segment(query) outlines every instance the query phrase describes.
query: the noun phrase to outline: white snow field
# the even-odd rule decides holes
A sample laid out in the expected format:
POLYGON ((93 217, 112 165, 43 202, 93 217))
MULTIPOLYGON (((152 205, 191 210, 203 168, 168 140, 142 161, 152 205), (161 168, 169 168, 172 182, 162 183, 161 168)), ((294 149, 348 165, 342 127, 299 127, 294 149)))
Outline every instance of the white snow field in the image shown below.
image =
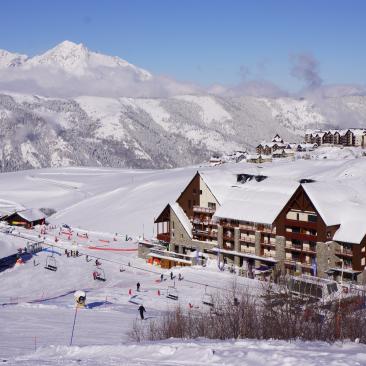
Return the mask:
MULTIPOLYGON (((0 226, 0 243, 7 242, 6 250, 24 247, 28 241, 43 240, 49 247, 22 264, 0 273, 0 362, 10 365, 251 365, 332 365, 366 365, 366 345, 348 342, 337 344, 244 340, 237 341, 171 340, 133 344, 128 334, 134 321, 138 319, 138 305, 142 303, 146 309, 146 323, 179 304, 188 309, 189 305, 203 309, 202 298, 206 288, 210 292, 230 290, 234 283, 249 290, 254 296, 261 290, 262 282, 235 276, 227 271, 219 273, 216 262, 211 261, 206 268, 198 267, 173 269, 174 275, 182 274, 184 280, 170 279, 170 272, 148 264, 137 256, 137 237, 143 234, 147 237, 153 236, 153 220, 169 201, 173 203, 198 168, 191 167, 183 169, 163 170, 124 170, 100 168, 71 168, 45 169, 2 174, 0 182, 0 212, 10 212, 14 207, 54 208, 56 213, 48 219, 53 226, 45 230, 39 226, 33 230, 15 229, 11 234, 5 233, 7 226, 0 226), (84 290, 87 295, 87 308, 78 310, 72 346, 70 344, 75 312, 73 293, 77 290, 84 290), (168 286, 176 285, 179 297, 177 301, 166 298, 168 286), (80 257, 67 257, 64 250, 79 250, 80 257), (50 261, 58 268, 55 272, 44 268, 50 261), (93 280, 93 274, 96 270, 106 281, 93 280), (70 225, 72 229, 59 228, 64 223, 70 225), (141 292, 136 291, 136 283, 141 282, 141 292), (98 269, 94 264, 97 257, 101 263, 98 269), (160 273, 165 274, 165 280, 160 282, 160 273)), ((356 194, 353 198, 364 202, 366 193, 366 158, 353 159, 282 162, 258 166, 244 163, 204 169, 219 186, 223 170, 234 173, 257 172, 274 177, 292 180, 310 178, 326 182, 337 182, 356 194)))

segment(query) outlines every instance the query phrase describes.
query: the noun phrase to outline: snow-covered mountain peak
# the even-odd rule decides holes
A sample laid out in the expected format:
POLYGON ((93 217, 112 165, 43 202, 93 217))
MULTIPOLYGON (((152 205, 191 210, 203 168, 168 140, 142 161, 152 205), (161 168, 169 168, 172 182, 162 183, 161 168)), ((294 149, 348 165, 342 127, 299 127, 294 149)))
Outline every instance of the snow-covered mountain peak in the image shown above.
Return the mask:
POLYGON ((34 67, 54 68, 62 70, 67 73, 78 76, 83 76, 89 74, 93 74, 103 68, 115 69, 130 72, 136 77, 141 80, 148 80, 153 76, 145 70, 139 68, 116 56, 110 56, 91 51, 82 43, 79 44, 66 40, 40 55, 35 56, 27 61, 24 66, 27 69, 34 67))
POLYGON ((2 68, 15 67, 21 65, 28 57, 25 55, 16 53, 12 53, 6 50, 0 49, 0 69, 2 68))
POLYGON ((40 55, 35 56, 29 60, 25 66, 29 68, 37 66, 60 68, 67 72, 79 74, 83 74, 87 66, 87 62, 89 57, 89 52, 87 48, 82 44, 76 44, 72 42, 68 41, 64 41, 53 48, 40 55))

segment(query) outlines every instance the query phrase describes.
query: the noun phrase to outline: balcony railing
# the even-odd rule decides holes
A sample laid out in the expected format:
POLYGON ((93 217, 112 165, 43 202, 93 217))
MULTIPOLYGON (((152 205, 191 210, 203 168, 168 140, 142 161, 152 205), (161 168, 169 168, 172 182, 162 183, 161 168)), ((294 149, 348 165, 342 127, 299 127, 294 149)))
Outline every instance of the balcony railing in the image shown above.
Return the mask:
POLYGON ((294 251, 300 252, 305 252, 311 254, 316 254, 316 250, 315 247, 309 246, 311 247, 304 247, 303 245, 299 244, 286 243, 285 248, 294 251))
POLYGON ((192 232, 193 235, 204 236, 216 237, 217 239, 217 232, 215 231, 211 231, 201 230, 193 229, 192 232))
POLYGON ((288 232, 286 231, 285 235, 287 239, 292 239, 306 241, 317 241, 317 236, 315 235, 304 234, 295 232, 288 232))
POLYGON ((292 265, 294 266, 299 265, 303 267, 311 268, 312 266, 311 262, 309 261, 298 261, 290 259, 285 259, 285 264, 292 265))
POLYGON ((156 237, 159 240, 165 241, 166 242, 170 242, 170 233, 158 233, 156 237))
POLYGON ((245 237, 240 237, 239 240, 241 242, 247 243, 251 243, 255 244, 255 238, 245 237))
POLYGON ((238 224, 228 223, 230 222, 225 222, 221 221, 220 223, 222 226, 222 227, 226 228, 230 228, 235 229, 233 228, 238 228, 238 224))
POLYGON ((249 254, 255 254, 255 248, 252 249, 248 248, 243 248, 239 251, 242 253, 249 254))
POLYGON ((234 241, 234 239, 235 241, 234 236, 225 236, 224 234, 223 239, 225 241, 234 241))
POLYGON ((272 228, 264 227, 261 231, 265 233, 269 233, 276 234, 276 228, 274 227, 272 228))
POLYGON ((262 241, 261 243, 262 245, 275 247, 276 246, 276 242, 274 241, 262 241))
POLYGON ((207 225, 205 226, 212 225, 217 225, 217 222, 213 220, 207 220, 198 218, 194 217, 196 218, 192 218, 191 221, 193 224, 202 225, 207 225))
POLYGON ((255 226, 253 225, 239 224, 239 229, 249 231, 255 231, 257 230, 255 226))
POLYGON ((275 257, 275 253, 268 252, 264 252, 261 256, 265 257, 269 258, 267 257, 273 258, 275 257))
POLYGON ((289 219, 285 219, 285 225, 293 227, 293 226, 298 227, 308 228, 313 229, 317 229, 317 223, 315 222, 308 221, 304 221, 289 219))
POLYGON ((335 250, 335 254, 338 255, 350 257, 354 256, 353 255, 353 253, 351 249, 341 248, 342 249, 337 249, 335 250))
POLYGON ((193 210, 194 212, 203 213, 211 214, 215 213, 215 209, 209 208, 198 206, 193 206, 193 210))

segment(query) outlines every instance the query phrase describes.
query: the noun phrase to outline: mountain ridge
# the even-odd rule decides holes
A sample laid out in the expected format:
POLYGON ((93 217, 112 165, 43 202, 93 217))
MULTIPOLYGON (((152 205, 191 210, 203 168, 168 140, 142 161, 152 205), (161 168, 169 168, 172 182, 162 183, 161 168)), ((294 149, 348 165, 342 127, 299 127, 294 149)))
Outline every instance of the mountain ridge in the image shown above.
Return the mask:
POLYGON ((234 96, 209 94, 199 88, 154 75, 117 57, 104 55, 90 51, 82 44, 65 41, 41 55, 31 57, 0 50, 0 149, 1 171, 60 166, 97 166, 143 168, 168 168, 196 164, 206 160, 214 153, 229 153, 234 150, 253 149, 260 141, 271 139, 277 132, 288 141, 301 141, 305 130, 309 128, 346 127, 363 127, 366 113, 366 97, 361 95, 348 95, 340 97, 294 98, 288 97, 234 96))

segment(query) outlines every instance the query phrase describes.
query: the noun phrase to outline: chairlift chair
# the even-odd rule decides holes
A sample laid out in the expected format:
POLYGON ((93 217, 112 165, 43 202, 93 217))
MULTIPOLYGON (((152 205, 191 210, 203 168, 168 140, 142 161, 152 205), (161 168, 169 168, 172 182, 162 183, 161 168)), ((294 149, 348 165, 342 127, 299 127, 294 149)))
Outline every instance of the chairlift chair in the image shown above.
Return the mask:
POLYGON ((178 300, 178 292, 176 288, 172 286, 169 286, 167 290, 167 294, 166 297, 173 300, 178 300))
POLYGON ((106 277, 105 274, 104 269, 100 267, 96 267, 95 271, 93 272, 93 276, 94 280, 97 280, 105 282, 106 281, 106 277))
POLYGON ((57 263, 55 257, 51 256, 47 256, 46 261, 45 267, 43 268, 47 269, 51 271, 57 271, 57 263))
POLYGON ((212 295, 207 293, 206 292, 203 296, 202 301, 203 304, 208 306, 212 307, 214 306, 213 299, 212 295))
POLYGON ((205 291, 203 296, 202 299, 202 303, 205 305, 212 307, 214 306, 213 298, 212 294, 207 293, 207 284, 205 287, 205 291))

